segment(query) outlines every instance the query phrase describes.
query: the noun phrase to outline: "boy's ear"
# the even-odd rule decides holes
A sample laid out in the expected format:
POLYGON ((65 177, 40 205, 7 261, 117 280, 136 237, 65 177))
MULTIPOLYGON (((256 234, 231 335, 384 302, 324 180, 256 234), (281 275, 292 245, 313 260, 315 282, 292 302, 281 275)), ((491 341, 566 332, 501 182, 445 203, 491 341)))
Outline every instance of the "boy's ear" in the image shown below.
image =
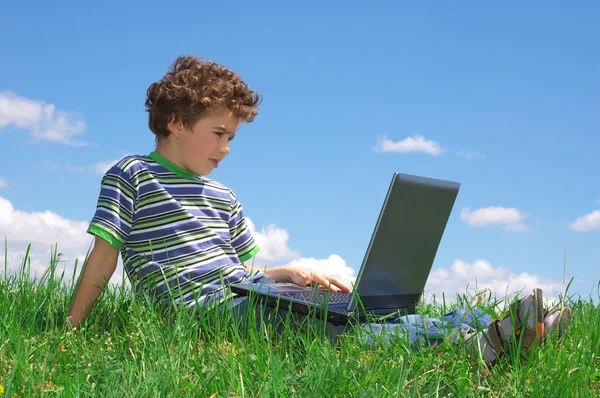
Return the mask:
POLYGON ((172 115, 169 120, 167 124, 167 126, 170 132, 177 137, 180 137, 181 133, 183 130, 183 124, 181 120, 174 115, 172 115))

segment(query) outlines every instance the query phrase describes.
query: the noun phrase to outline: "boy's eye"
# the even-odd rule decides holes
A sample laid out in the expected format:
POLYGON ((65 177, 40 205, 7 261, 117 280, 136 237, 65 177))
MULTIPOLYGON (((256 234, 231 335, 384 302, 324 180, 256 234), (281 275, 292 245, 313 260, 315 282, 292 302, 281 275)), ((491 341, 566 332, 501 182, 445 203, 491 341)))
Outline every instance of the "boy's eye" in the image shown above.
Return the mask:
POLYGON ((224 133, 220 132, 214 132, 218 137, 222 137, 224 133))

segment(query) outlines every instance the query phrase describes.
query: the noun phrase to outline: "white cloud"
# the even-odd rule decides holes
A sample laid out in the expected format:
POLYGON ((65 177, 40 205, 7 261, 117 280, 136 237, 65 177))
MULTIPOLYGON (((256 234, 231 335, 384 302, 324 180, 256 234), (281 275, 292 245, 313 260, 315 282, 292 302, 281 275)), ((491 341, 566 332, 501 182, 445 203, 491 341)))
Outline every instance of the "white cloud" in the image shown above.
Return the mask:
POLYGON ((72 276, 72 271, 78 259, 79 273, 84 258, 90 247, 92 239, 86 232, 88 222, 70 220, 50 211, 38 212, 26 212, 15 209, 10 201, 0 196, 0 238, 6 239, 9 253, 5 254, 4 245, 0 248, 0 258, 4 259, 6 254, 8 260, 7 269, 8 273, 15 273, 21 268, 26 251, 29 251, 28 260, 31 277, 40 277, 50 262, 53 250, 58 250, 62 255, 57 268, 58 273, 65 271, 65 279, 69 280, 72 276))
POLYGON ((456 153, 457 157, 458 156, 464 157, 469 160, 474 158, 481 159, 485 159, 485 155, 475 151, 471 151, 461 150, 456 153))
POLYGON ((501 266, 495 267, 487 260, 481 259, 468 263, 461 259, 456 259, 449 268, 439 268, 431 272, 425 288, 427 296, 435 295, 436 301, 441 302, 443 292, 447 300, 454 301, 457 295, 474 294, 488 288, 492 297, 499 300, 507 296, 530 294, 536 287, 542 289, 544 297, 549 301, 553 301, 557 299, 563 288, 562 282, 526 272, 515 273, 501 266))
POLYGON ((47 103, 43 101, 37 101, 18 96, 11 92, 5 91, 0 93, 0 128, 12 125, 29 130, 32 136, 36 140, 46 140, 64 144, 78 146, 87 144, 74 138, 83 133, 85 129, 85 123, 79 116, 62 111, 57 111, 55 105, 47 103))
POLYGON ((570 226, 574 230, 580 232, 587 231, 595 229, 600 229, 600 210, 597 210, 576 219, 570 226))
POLYGON ((246 222, 260 249, 254 261, 262 266, 270 265, 299 258, 300 256, 298 252, 292 250, 288 247, 289 235, 287 230, 280 228, 273 224, 268 225, 260 230, 262 231, 257 231, 255 226, 250 218, 246 218, 246 222))
POLYGON ((4 179, 1 176, 0 179, 0 188, 4 188, 8 186, 8 182, 4 179))
POLYGON ((435 156, 440 155, 444 150, 439 143, 425 138, 419 135, 408 137, 401 141, 395 142, 389 139, 385 136, 379 136, 376 144, 373 148, 374 151, 381 152, 399 152, 403 153, 416 152, 420 152, 435 156))
POLYGON ((39 244, 50 245, 58 242, 63 248, 80 248, 89 244, 90 238, 85 232, 88 225, 88 222, 70 220, 62 217, 55 213, 49 211, 28 213, 14 209, 13 205, 7 199, 0 197, 0 236, 7 236, 12 240, 29 242, 33 244, 39 244))
POLYGON ((488 207, 478 209, 472 212, 467 208, 463 208, 461 211, 461 219, 466 223, 474 226, 483 227, 494 224, 504 225, 507 231, 516 232, 523 232, 528 230, 528 227, 524 225, 523 221, 526 216, 523 212, 515 208, 495 207, 488 207))

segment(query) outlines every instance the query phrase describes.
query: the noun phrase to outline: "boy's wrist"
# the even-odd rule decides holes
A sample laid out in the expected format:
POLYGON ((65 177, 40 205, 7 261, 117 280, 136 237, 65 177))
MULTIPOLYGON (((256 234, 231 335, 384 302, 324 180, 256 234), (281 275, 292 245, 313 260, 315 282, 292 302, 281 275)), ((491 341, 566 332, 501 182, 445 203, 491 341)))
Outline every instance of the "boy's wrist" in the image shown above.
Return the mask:
POLYGON ((284 266, 269 268, 265 268, 264 273, 267 277, 274 280, 278 282, 290 282, 291 279, 288 267, 284 266))

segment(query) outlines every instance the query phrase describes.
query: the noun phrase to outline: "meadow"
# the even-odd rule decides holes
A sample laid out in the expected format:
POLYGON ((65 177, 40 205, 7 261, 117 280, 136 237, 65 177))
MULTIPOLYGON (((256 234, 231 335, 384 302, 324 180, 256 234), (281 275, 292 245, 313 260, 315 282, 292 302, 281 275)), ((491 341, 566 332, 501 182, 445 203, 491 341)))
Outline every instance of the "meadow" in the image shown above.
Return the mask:
MULTIPOLYGON (((227 313, 210 311, 194 315, 183 310, 166 314, 148 298, 132 292, 125 287, 110 287, 103 293, 81 329, 71 330, 65 322, 74 288, 74 276, 56 272, 59 259, 55 253, 50 261, 50 271, 44 278, 32 279, 27 254, 16 273, 9 273, 8 255, 4 255, 4 273, 0 278, 0 391, 4 396, 35 397, 71 396, 132 397, 370 397, 381 396, 454 397, 486 396, 493 397, 551 397, 600 396, 600 308, 592 298, 560 297, 574 312, 568 332, 561 341, 547 341, 526 359, 521 356, 518 347, 513 347, 491 367, 467 353, 465 343, 451 344, 447 342, 413 347, 401 336, 391 340, 376 336, 368 344, 356 330, 343 335, 334 344, 310 320, 287 328, 281 333, 249 324, 235 327, 227 313)), ((422 314, 438 316, 458 306, 478 306, 497 316, 504 308, 504 304, 493 299, 488 291, 464 293, 447 301, 442 298, 422 304, 418 311, 422 314)))

